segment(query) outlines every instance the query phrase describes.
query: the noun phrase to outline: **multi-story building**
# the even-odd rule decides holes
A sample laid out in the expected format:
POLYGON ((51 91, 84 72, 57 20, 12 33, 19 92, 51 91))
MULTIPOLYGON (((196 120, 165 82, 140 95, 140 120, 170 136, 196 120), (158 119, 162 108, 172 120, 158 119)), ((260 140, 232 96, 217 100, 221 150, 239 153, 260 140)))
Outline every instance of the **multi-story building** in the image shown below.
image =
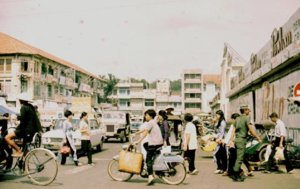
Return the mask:
POLYGON ((92 106, 97 107, 103 94, 103 88, 106 82, 105 80, 71 63, 56 57, 44 51, 29 45, 3 33, 0 33, 0 91, 7 96, 6 102, 12 106, 17 106, 16 96, 23 92, 27 92, 38 105, 42 109, 52 107, 66 107, 71 106, 71 101, 73 96, 79 97, 91 97, 92 101, 92 106))
POLYGON ((221 80, 221 76, 216 74, 204 74, 203 77, 203 85, 204 83, 203 90, 203 112, 208 113, 212 112, 211 111, 210 104, 214 97, 219 93, 220 89, 221 80))
POLYGON ((227 82, 231 84, 225 96, 229 99, 228 108, 228 114, 238 112, 240 104, 248 104, 251 110, 251 119, 257 124, 263 124, 268 123, 269 115, 273 112, 277 112, 280 118, 285 124, 288 129, 288 137, 293 138, 295 145, 300 145, 299 125, 300 119, 300 106, 293 102, 290 98, 300 97, 300 12, 300 8, 296 12, 284 25, 274 29, 271 33, 269 40, 258 52, 252 54, 248 61, 239 72, 236 77, 227 82))
POLYGON ((182 74, 182 104, 184 112, 188 112, 194 114, 201 113, 202 109, 202 101, 203 83, 202 70, 198 69, 191 69, 189 70, 184 70, 182 74))
POLYGON ((117 105, 117 109, 123 111, 129 112, 134 115, 143 115, 144 112, 149 109, 153 109, 157 111, 163 110, 168 106, 173 106, 176 113, 181 114, 181 96, 176 94, 172 95, 168 95, 168 93, 165 89, 165 91, 154 89, 143 89, 143 83, 133 83, 129 80, 125 80, 118 83, 114 92, 114 94, 110 97, 115 100, 117 105))

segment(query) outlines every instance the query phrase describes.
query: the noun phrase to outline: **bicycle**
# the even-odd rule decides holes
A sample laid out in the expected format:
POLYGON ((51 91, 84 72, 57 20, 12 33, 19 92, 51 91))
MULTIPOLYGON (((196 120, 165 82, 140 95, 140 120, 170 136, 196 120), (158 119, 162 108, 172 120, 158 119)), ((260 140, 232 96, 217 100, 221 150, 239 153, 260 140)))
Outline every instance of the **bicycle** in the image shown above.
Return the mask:
POLYGON ((42 186, 48 185, 54 181, 57 175, 58 170, 58 166, 57 162, 56 157, 53 152, 43 148, 40 148, 41 142, 41 137, 40 133, 35 133, 30 142, 31 137, 27 137, 22 140, 16 141, 19 146, 20 144, 23 154, 21 157, 17 157, 14 164, 12 160, 10 154, 6 149, 2 149, 2 156, 0 166, 0 174, 5 174, 10 172, 17 176, 28 176, 32 183, 39 185, 44 185, 42 186))

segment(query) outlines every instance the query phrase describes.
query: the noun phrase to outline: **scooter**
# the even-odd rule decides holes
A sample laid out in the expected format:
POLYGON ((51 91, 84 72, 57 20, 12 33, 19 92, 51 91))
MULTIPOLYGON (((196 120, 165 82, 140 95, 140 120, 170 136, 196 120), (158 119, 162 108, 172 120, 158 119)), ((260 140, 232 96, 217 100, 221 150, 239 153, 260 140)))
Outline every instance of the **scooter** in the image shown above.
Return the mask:
MULTIPOLYGON (((184 158, 176 153, 165 153, 163 154, 160 152, 161 148, 156 150, 156 157, 153 166, 154 176, 159 178, 161 180, 168 184, 172 185, 176 185, 180 184, 185 180, 186 176, 186 169, 184 163, 185 162, 184 158)), ((133 176, 135 174, 122 171, 119 170, 119 155, 115 155, 108 165, 108 173, 110 177, 114 180, 119 181, 126 181, 130 180, 133 176)), ((146 178, 148 177, 147 170, 145 165, 145 161, 143 161, 142 164, 142 168, 139 174, 141 177, 146 178)), ((129 146, 123 146, 123 150, 129 150, 127 149, 131 147, 129 146)))

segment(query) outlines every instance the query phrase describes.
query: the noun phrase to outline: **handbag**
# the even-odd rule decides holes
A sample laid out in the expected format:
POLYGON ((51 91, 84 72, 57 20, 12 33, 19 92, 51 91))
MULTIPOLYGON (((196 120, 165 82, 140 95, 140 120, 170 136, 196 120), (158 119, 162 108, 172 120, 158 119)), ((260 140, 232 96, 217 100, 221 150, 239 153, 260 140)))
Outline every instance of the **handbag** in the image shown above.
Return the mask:
POLYGON ((136 147, 129 146, 126 150, 122 150, 119 154, 119 171, 136 174, 140 174, 142 169, 143 156, 142 153, 140 153, 136 152, 136 147))
POLYGON ((284 148, 276 147, 276 152, 274 157, 277 161, 280 160, 285 160, 284 155, 284 148))
POLYGON ((71 151, 70 147, 66 145, 63 145, 60 149, 60 153, 64 155, 69 155, 71 151))

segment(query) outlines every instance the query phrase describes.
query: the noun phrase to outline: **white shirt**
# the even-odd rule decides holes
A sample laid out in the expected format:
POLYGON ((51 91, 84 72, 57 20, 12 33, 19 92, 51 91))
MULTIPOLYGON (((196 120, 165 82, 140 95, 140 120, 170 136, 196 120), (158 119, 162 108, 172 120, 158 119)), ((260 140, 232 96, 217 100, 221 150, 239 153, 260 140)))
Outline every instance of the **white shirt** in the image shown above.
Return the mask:
POLYGON ((148 130, 149 134, 148 137, 148 141, 149 145, 153 145, 153 146, 157 145, 161 145, 163 144, 163 140, 161 130, 157 123, 155 119, 153 119, 149 121, 145 129, 148 130))
POLYGON ((184 137, 186 134, 190 134, 190 140, 188 144, 188 149, 190 150, 194 150, 198 148, 197 135, 196 129, 195 125, 191 122, 188 122, 185 129, 184 133, 184 137))
POLYGON ((234 125, 231 125, 230 128, 227 133, 225 137, 224 142, 226 144, 228 144, 231 138, 232 132, 233 134, 234 125))
POLYGON ((285 125, 279 118, 276 122, 275 131, 275 136, 277 137, 279 137, 284 136, 282 137, 287 137, 287 133, 285 125))
POLYGON ((90 140, 90 132, 88 123, 84 120, 81 120, 79 125, 81 134, 81 140, 90 140))

